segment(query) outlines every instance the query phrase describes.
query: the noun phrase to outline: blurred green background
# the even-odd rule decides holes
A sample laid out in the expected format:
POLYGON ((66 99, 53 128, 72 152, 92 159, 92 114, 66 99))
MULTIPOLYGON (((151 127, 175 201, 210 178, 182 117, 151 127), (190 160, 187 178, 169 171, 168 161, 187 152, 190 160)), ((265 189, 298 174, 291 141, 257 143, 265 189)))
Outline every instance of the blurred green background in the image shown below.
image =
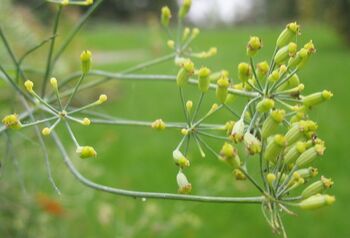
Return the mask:
MULTIPOLYGON (((54 178, 62 192, 61 196, 56 195, 48 181, 43 157, 30 129, 21 133, 10 132, 12 151, 8 153, 9 142, 3 134, 0 138, 2 154, 0 176, 0 237, 225 237, 274 237, 264 219, 259 205, 212 204, 155 200, 142 201, 97 192, 83 186, 69 173, 51 140, 47 139, 54 178)), ((334 179, 335 185, 329 193, 336 195, 337 201, 333 206, 312 212, 296 211, 298 216, 284 216, 289 237, 350 237, 349 222, 350 206, 346 204, 350 197, 349 180, 350 162, 348 158, 350 112, 347 111, 350 95, 346 91, 349 86, 350 64, 350 51, 343 36, 332 24, 299 16, 302 29, 299 45, 312 39, 318 50, 299 75, 306 87, 305 94, 329 88, 336 96, 329 102, 319 106, 310 114, 319 124, 319 136, 326 141, 327 149, 325 156, 315 164, 322 174, 334 179)), ((74 127, 80 144, 93 144, 99 154, 98 159, 81 161, 74 156, 74 148, 64 130, 59 130, 75 164, 84 175, 99 183, 122 188, 149 191, 176 192, 177 187, 175 177, 178 169, 172 163, 171 153, 181 138, 178 131, 157 132, 149 128, 119 127, 93 125, 87 128, 74 127)), ((156 22, 158 17, 148 13, 144 24, 131 16, 129 22, 121 24, 113 17, 102 20, 97 16, 88 22, 78 37, 67 51, 55 72, 58 75, 78 69, 79 65, 78 55, 81 50, 88 48, 94 53, 94 69, 116 71, 169 52, 165 45, 167 37, 156 22)), ((183 121, 177 89, 173 83, 132 82, 119 82, 105 84, 81 94, 76 103, 87 103, 103 92, 109 95, 110 101, 96 110, 118 117, 152 121, 158 118, 168 121, 183 121)), ((285 20, 275 25, 268 20, 260 24, 251 18, 245 24, 220 26, 210 29, 203 29, 193 45, 193 51, 201 51, 213 46, 218 47, 218 56, 205 61, 195 61, 196 65, 204 64, 216 70, 227 69, 235 77, 237 63, 246 61, 245 46, 250 35, 259 35, 264 43, 264 47, 257 57, 257 62, 271 57, 276 38, 285 24, 285 20)), ((193 186, 193 194, 244 196, 257 195, 256 191, 249 183, 235 181, 229 168, 209 156, 202 160, 193 143, 189 155, 193 163, 187 174, 193 186)), ((3 9, 4 28, 9 34, 18 52, 26 48, 26 42, 38 42, 39 36, 47 36, 47 29, 35 15, 47 8, 32 9, 19 5, 2 5, 15 10, 13 14, 17 21, 10 22, 3 9)), ((143 71, 142 73, 176 74, 177 70, 171 61, 143 71)), ((74 9, 68 12, 62 26, 62 32, 67 32, 82 10, 74 9)), ((2 115, 12 110, 6 101, 10 94, 1 83, 0 107, 2 115)), ((187 97, 195 102, 199 96, 194 86, 186 91, 187 97)), ((230 119, 228 114, 222 113, 215 121, 230 119)), ((8 62, 1 45, 0 50, 2 62, 8 62)), ((44 48, 34 56, 39 59, 45 50, 44 48)), ((209 105, 215 100, 210 96, 205 102, 209 105)), ((221 144, 211 141, 217 150, 221 144)), ((39 60, 30 64, 41 64, 39 60)))

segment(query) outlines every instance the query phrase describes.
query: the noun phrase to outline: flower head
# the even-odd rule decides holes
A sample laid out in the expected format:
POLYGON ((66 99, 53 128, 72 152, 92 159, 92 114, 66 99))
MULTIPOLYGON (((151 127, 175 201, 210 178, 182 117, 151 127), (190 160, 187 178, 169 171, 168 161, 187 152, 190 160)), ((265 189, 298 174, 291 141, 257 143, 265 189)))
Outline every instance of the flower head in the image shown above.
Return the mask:
POLYGON ((76 153, 81 157, 79 158, 85 159, 95 157, 97 156, 97 153, 93 147, 89 146, 79 146, 76 151, 76 153))

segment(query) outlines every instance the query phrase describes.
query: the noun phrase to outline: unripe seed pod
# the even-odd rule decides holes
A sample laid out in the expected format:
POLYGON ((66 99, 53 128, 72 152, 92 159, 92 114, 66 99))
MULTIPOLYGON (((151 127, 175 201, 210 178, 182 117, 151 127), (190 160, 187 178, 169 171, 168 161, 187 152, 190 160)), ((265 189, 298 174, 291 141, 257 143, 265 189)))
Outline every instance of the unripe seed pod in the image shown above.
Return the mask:
POLYGON ((288 88, 292 88, 298 86, 300 84, 300 80, 297 74, 294 74, 287 82, 287 84, 288 88))
POLYGON ((238 77, 242 82, 246 82, 251 76, 251 72, 252 73, 250 65, 247 63, 240 63, 238 66, 238 77))
POLYGON ((184 136, 188 135, 189 131, 188 129, 184 128, 182 129, 181 130, 181 134, 184 136))
POLYGON ((2 119, 2 123, 8 128, 13 129, 19 129, 23 126, 22 125, 19 119, 17 114, 11 114, 6 116, 2 119))
POLYGON ((256 106, 257 111, 261 112, 261 113, 270 111, 273 107, 274 109, 275 104, 274 100, 269 98, 265 98, 259 102, 256 106))
POLYGON ((225 142, 220 152, 220 158, 221 160, 226 162, 234 168, 239 168, 241 164, 240 159, 238 155, 237 150, 230 144, 226 142, 225 142))
POLYGON ((198 86, 200 90, 200 91, 204 93, 208 91, 210 83, 210 79, 209 76, 211 72, 210 69, 206 68, 207 67, 203 67, 199 70, 198 75, 198 86))
POLYGON ((305 49, 303 48, 299 50, 293 58, 292 56, 288 62, 288 67, 291 68, 296 68, 300 66, 303 60, 307 60, 306 59, 308 56, 308 51, 305 49))
POLYGON ((186 108, 188 112, 190 112, 193 106, 193 102, 190 100, 189 99, 186 103, 186 108))
POLYGON ((239 120, 234 124, 231 134, 232 139, 237 143, 237 142, 241 142, 243 139, 244 133, 243 135, 244 131, 244 121, 245 120, 241 119, 239 120))
POLYGON ((179 171, 176 177, 177 182, 178 186, 179 187, 178 192, 182 194, 187 194, 191 192, 192 188, 192 187, 191 183, 189 183, 187 178, 183 172, 181 171, 179 171))
POLYGON ((274 138, 268 144, 265 151, 264 155, 264 159, 265 159, 273 163, 276 163, 277 160, 279 155, 281 154, 286 145, 286 140, 284 136, 278 134, 274 136, 274 138))
POLYGON ((171 12, 168 6, 165 6, 161 8, 161 23, 164 27, 168 27, 170 19, 172 16, 171 12))
POLYGON ((188 27, 184 28, 184 29, 182 37, 182 40, 185 41, 188 37, 190 33, 190 29, 191 28, 188 27))
POLYGON ((87 74, 89 71, 91 67, 92 55, 92 53, 88 50, 86 50, 82 52, 80 56, 82 70, 83 74, 87 74))
POLYGON ((190 165, 190 161, 177 149, 173 151, 173 158, 175 162, 176 165, 182 168, 189 167, 190 165))
POLYGON ((103 94, 102 93, 99 97, 98 101, 97 99, 97 104, 101 104, 107 101, 108 99, 107 95, 103 94))
POLYGON ((320 208, 328 205, 332 205, 335 201, 336 200, 334 196, 332 196, 325 194, 326 195, 316 194, 318 195, 314 195, 302 201, 298 204, 299 207, 305 210, 312 210, 320 208))
POLYGON ((254 135, 249 132, 246 132, 244 135, 244 143, 247 150, 250 155, 253 155, 261 152, 261 143, 254 135))
POLYGON ((79 158, 85 159, 93 157, 96 157, 97 155, 97 154, 94 148, 90 146, 81 146, 77 148, 76 153, 81 157, 79 158))
MULTIPOLYGON (((295 87, 281 91, 279 89, 279 92, 284 94, 288 94, 293 97, 299 97, 300 93, 304 90, 304 84, 300 84, 295 87)), ((301 110, 301 107, 297 105, 295 107, 294 105, 292 110, 296 111, 301 110)), ((285 85, 288 85, 288 83, 285 83, 285 85)))
POLYGON ((192 4, 192 0, 183 0, 183 2, 179 10, 179 18, 182 18, 183 19, 188 13, 190 9, 192 4))
POLYGON ((310 55, 314 54, 316 52, 316 48, 315 48, 313 43, 311 39, 309 42, 305 44, 303 50, 304 48, 307 52, 306 56, 301 58, 303 59, 302 60, 298 66, 298 68, 299 68, 303 67, 310 57, 310 55))
POLYGON ((43 127, 42 133, 44 136, 48 136, 51 132, 50 128, 46 127, 44 129, 43 127))
POLYGON ((260 38, 256 36, 252 36, 248 42, 247 47, 247 55, 251 57, 255 55, 256 54, 258 50, 262 48, 262 43, 260 38))
POLYGON ((284 163, 286 164, 290 164, 295 162, 299 157, 306 149, 306 143, 304 142, 298 141, 300 142, 295 143, 288 151, 285 155, 284 158, 284 163))
POLYGON ((305 181, 298 172, 294 172, 291 179, 288 183, 287 186, 290 189, 288 190, 292 190, 298 187, 303 184, 304 184, 305 181))
POLYGON ((162 119, 159 119, 155 120, 153 123, 152 121, 151 127, 154 129, 160 130, 164 130, 166 127, 166 125, 162 119))
POLYGON ((178 72, 176 80, 177 84, 179 87, 183 87, 188 81, 190 76, 193 74, 194 70, 194 65, 192 61, 188 59, 184 60, 181 66, 182 66, 178 72))
POLYGON ((197 37, 200 32, 199 28, 193 28, 191 33, 191 37, 193 38, 197 37))
POLYGON ((256 71, 258 79, 262 79, 265 78, 269 70, 269 66, 267 62, 268 61, 264 61, 259 63, 258 62, 256 69, 256 71))
POLYGON ((225 123, 225 125, 224 129, 226 130, 226 134, 229 135, 231 135, 232 130, 235 124, 235 121, 229 121, 225 123))
POLYGON ((208 113, 210 114, 214 112, 218 109, 218 104, 214 103, 214 105, 213 103, 208 113))
POLYGON ((228 90, 229 82, 228 78, 223 76, 217 82, 216 95, 220 103, 225 103, 228 94, 228 90))
POLYGON ((304 106, 310 107, 316 105, 320 103, 331 99, 333 95, 330 91, 324 90, 322 92, 318 92, 318 93, 311 94, 302 98, 304 106))
POLYGON ((228 104, 233 104, 237 99, 237 95, 231 94, 229 92, 226 98, 225 104, 230 105, 228 104))
POLYGON ((28 80, 26 80, 24 84, 25 87, 28 92, 32 93, 33 92, 33 88, 34 84, 32 81, 28 80))
POLYGON ((299 121, 291 126, 291 127, 287 132, 285 136, 287 140, 288 145, 291 145, 300 140, 306 139, 305 138, 305 133, 303 133, 308 131, 308 123, 305 122, 307 121, 299 121))
POLYGON ((302 178, 307 179, 312 178, 318 175, 318 170, 317 168, 309 167, 310 168, 305 168, 297 170, 296 172, 298 172, 302 178))
POLYGON ((273 183, 276 179, 276 175, 272 173, 268 173, 266 176, 266 179, 269 185, 272 186, 273 183))
POLYGON ((307 198, 312 196, 323 192, 327 189, 332 187, 334 183, 333 182, 331 179, 328 179, 322 176, 320 180, 315 182, 311 184, 303 190, 301 195, 303 198, 307 198))
POLYGON ((279 49, 276 54, 274 59, 277 65, 279 65, 283 63, 285 61, 290 57, 296 56, 295 55, 297 50, 297 46, 294 42, 290 42, 289 44, 279 49))
POLYGON ((167 45, 170 49, 174 49, 175 46, 175 42, 173 40, 169 40, 167 41, 167 45))
POLYGON ((226 70, 220 70, 222 71, 215 72, 211 74, 210 74, 209 78, 211 82, 215 82, 216 81, 222 77, 227 77, 229 76, 229 72, 226 70))
POLYGON ((50 83, 53 88, 56 89, 58 88, 57 79, 53 77, 50 79, 50 83))
POLYGON ((82 124, 82 125, 87 126, 89 126, 91 123, 90 119, 86 117, 84 119, 83 117, 82 124))
POLYGON ((185 85, 185 83, 186 85, 190 76, 188 72, 183 68, 180 68, 179 72, 177 74, 176 78, 176 82, 177 86, 181 87, 185 85))
POLYGON ((296 36, 296 35, 300 34, 300 26, 295 22, 291 23, 289 23, 286 27, 280 34, 277 40, 276 45, 280 48, 286 45, 293 40, 296 36))
POLYGON ((246 177, 244 173, 239 169, 234 169, 233 172, 233 174, 236 180, 246 180, 246 177))
POLYGON ((291 123, 295 123, 301 121, 303 118, 304 120, 305 114, 304 112, 298 112, 293 116, 291 117, 290 121, 291 123))
POLYGON ((284 64, 283 64, 279 67, 278 71, 279 70, 280 75, 283 75, 286 71, 287 73, 287 69, 288 69, 286 65, 284 64))
POLYGON ((301 154, 296 161, 296 165, 301 168, 302 167, 304 167, 312 162, 319 156, 321 156, 324 154, 325 148, 323 145, 320 145, 318 144, 310 148, 301 154))
POLYGON ((307 129, 307 131, 310 131, 315 132, 317 130, 318 126, 316 122, 310 120, 306 120, 308 121, 305 121, 307 129))
POLYGON ((285 116, 285 111, 283 110, 273 110, 264 122, 262 128, 262 138, 266 138, 270 136, 271 135, 275 134, 281 122, 284 120, 285 116))
POLYGON ((268 77, 268 80, 271 82, 275 82, 279 80, 280 78, 280 74, 278 70, 274 70, 268 77))

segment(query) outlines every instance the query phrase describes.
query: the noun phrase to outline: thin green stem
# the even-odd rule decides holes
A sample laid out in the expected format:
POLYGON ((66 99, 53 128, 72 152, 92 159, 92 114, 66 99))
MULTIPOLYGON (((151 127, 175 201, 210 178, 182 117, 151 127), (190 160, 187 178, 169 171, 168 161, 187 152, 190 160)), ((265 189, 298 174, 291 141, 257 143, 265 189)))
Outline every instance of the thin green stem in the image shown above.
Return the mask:
POLYGON ((301 100, 289 97, 278 96, 280 97, 277 97, 281 100, 292 102, 300 103, 303 101, 301 100))
POLYGON ((259 92, 263 93, 261 92, 263 92, 263 88, 260 82, 260 80, 257 76, 256 69, 255 71, 255 66, 253 60, 252 56, 251 58, 250 56, 250 63, 252 68, 253 74, 256 80, 257 84, 259 88, 259 92))
POLYGON ((59 118, 54 122, 55 123, 50 126, 50 131, 51 131, 59 124, 62 119, 60 118, 59 118))
POLYGON ((299 168, 297 167, 299 166, 295 165, 290 172, 288 176, 284 181, 277 189, 277 197, 279 197, 285 188, 285 187, 289 182, 292 177, 294 172, 299 168))
POLYGON ((198 113, 202 102, 204 97, 205 93, 202 92, 200 95, 200 96, 199 100, 197 104, 191 120, 191 125, 196 119, 196 117, 198 113))
POLYGON ((196 143, 198 149, 200 153, 202 158, 204 158, 206 155, 202 147, 200 142, 196 136, 193 136, 196 143))
MULTIPOLYGON (((148 121, 130 120, 124 119, 120 119, 117 118, 113 119, 91 119, 91 123, 96 124, 116 125, 135 126, 141 126, 150 127, 152 126, 152 122, 148 121)), ((166 128, 178 128, 178 129, 186 127, 186 124, 182 123, 172 122, 166 122, 166 128)))
POLYGON ((263 155, 265 151, 266 144, 266 140, 264 139, 262 139, 262 147, 261 151, 262 151, 259 155, 259 167, 260 171, 261 179, 263 182, 265 189, 268 189, 269 187, 268 183, 267 183, 264 171, 263 164, 263 155))
POLYGON ((46 39, 37 45, 30 49, 22 55, 19 59, 17 64, 16 77, 17 78, 20 73, 25 81, 26 80, 29 78, 25 75, 24 71, 21 67, 22 64, 26 57, 44 45, 48 42, 55 38, 57 36, 51 36, 50 38, 46 39))
POLYGON ((273 90, 279 87, 288 81, 298 70, 298 68, 295 69, 284 78, 283 79, 278 81, 273 84, 270 90, 272 93, 273 91, 273 90))
POLYGON ((203 121, 209 117, 215 112, 219 111, 223 106, 221 103, 220 107, 219 105, 216 110, 212 111, 210 111, 195 123, 192 125, 191 126, 190 130, 191 128, 191 130, 195 128, 200 125, 202 121, 203 121))
POLYGON ((144 69, 150 66, 158 64, 172 59, 176 56, 176 53, 170 53, 170 54, 154 59, 150 61, 145 62, 131 67, 121 71, 119 74, 126 74, 140 70, 144 69))
POLYGON ((188 135, 184 135, 186 136, 183 136, 176 148, 175 150, 179 150, 183 144, 188 135))
POLYGON ((187 156, 190 144, 191 139, 191 135, 189 133, 186 138, 185 150, 184 151, 185 156, 187 156))
POLYGON ((58 118, 57 116, 53 116, 53 117, 48 118, 40 120, 39 120, 32 122, 24 124, 22 124, 22 128, 33 126, 41 124, 46 122, 51 121, 58 118))
POLYGON ((182 87, 179 87, 179 90, 181 102, 181 106, 183 110, 186 120, 187 123, 190 128, 191 124, 190 126, 190 120, 187 109, 186 108, 185 101, 183 93, 183 91, 182 87))
POLYGON ((220 140, 230 141, 230 139, 226 137, 222 136, 215 135, 201 131, 199 131, 195 132, 201 135, 209 137, 220 140))
MULTIPOLYGON (((0 28, 0 36, 8 53, 9 53, 10 57, 15 65, 17 69, 18 66, 17 61, 17 60, 13 51, 3 31, 1 25, 0 28)), ((16 77, 17 79, 17 74, 16 77)))
POLYGON ((95 101, 95 102, 89 104, 79 108, 75 109, 71 111, 67 112, 68 115, 80 112, 95 106, 99 105, 99 103, 95 101))
POLYGON ((64 123, 71 138, 77 148, 81 147, 80 146, 71 128, 69 124, 65 119, 64 122, 64 123))
POLYGON ((241 167, 239 169, 248 179, 263 195, 267 195, 266 194, 263 188, 256 182, 254 178, 249 175, 246 171, 246 170, 241 167))
MULTIPOLYGON (((105 82, 111 79, 122 80, 139 80, 162 81, 176 81, 176 76, 172 75, 163 75, 141 74, 128 74, 114 73, 97 70, 91 70, 89 73, 90 76, 102 76, 106 78, 104 78, 95 80, 89 83, 82 85, 81 89, 85 89, 93 87, 105 82)), ((229 88, 228 92, 235 95, 250 97, 256 97, 261 94, 255 92, 251 92, 229 88)), ((60 86, 61 87, 66 84, 70 81, 80 76, 80 73, 74 73, 69 77, 65 80, 63 82, 60 86)), ((198 85, 198 80, 194 79, 189 79, 189 83, 194 85, 198 85)), ((216 89, 218 85, 214 84, 210 84, 209 87, 211 89, 216 89)), ((65 95, 70 94, 65 92, 65 95)), ((70 93, 73 91, 70 89, 70 93)))
POLYGON ((7 73, 4 68, 0 65, 0 71, 2 71, 9 84, 13 87, 13 89, 19 93, 21 95, 30 101, 32 101, 32 99, 29 95, 22 91, 9 75, 7 73))
POLYGON ((104 0, 97 0, 88 10, 80 19, 76 26, 73 29, 68 35, 63 42, 60 48, 58 49, 56 54, 53 58, 52 62, 52 66, 53 68, 62 54, 67 47, 74 38, 75 36, 85 23, 91 15, 103 1, 104 0))
MULTIPOLYGON (((48 79, 50 76, 52 68, 51 69, 52 59, 53 53, 55 45, 56 37, 54 37, 51 42, 48 53, 47 62, 45 73, 44 75, 42 88, 41 95, 43 97, 45 96, 46 88, 48 80, 48 79)), ((58 10, 56 14, 53 26, 52 35, 52 36, 56 36, 59 24, 60 18, 62 11, 63 7, 64 6, 60 5, 58 6, 58 10)))
POLYGON ((258 117, 259 113, 260 112, 255 111, 255 112, 251 121, 247 130, 249 133, 251 129, 255 127, 255 123, 258 117))
MULTIPOLYGON (((275 63, 274 59, 277 52, 279 48, 277 47, 279 46, 276 46, 273 52, 272 57, 270 63, 270 67, 268 72, 267 77, 271 74, 274 69, 275 65, 275 63)), ((269 80, 267 79, 265 83, 264 91, 265 95, 267 95, 269 90, 269 80)))
POLYGON ((235 116, 238 118, 242 117, 241 116, 226 104, 223 104, 225 108, 235 116))
MULTIPOLYGON (((61 195, 61 193, 54 180, 52 174, 49 158, 48 152, 44 141, 39 129, 37 125, 34 126, 36 136, 38 137, 40 147, 44 156, 46 171, 47 169, 48 178, 52 186, 58 195, 61 195)), ((23 97, 20 98, 20 99, 27 111, 30 111, 29 105, 23 97)), ((32 121, 35 121, 35 118, 33 114, 31 113, 30 112, 30 117, 32 121)))
POLYGON ((86 75, 87 74, 83 73, 82 74, 76 85, 73 90, 72 94, 70 94, 70 96, 67 101, 66 105, 64 106, 64 110, 69 106, 76 93, 77 93, 80 86, 82 82, 86 75))
POLYGON ((201 202, 224 203, 247 203, 260 204, 265 201, 265 197, 261 196, 255 197, 223 197, 207 196, 185 195, 165 193, 148 192, 144 192, 128 190, 120 189, 98 184, 88 179, 81 175, 72 162, 69 157, 61 141, 54 131, 52 134, 53 139, 59 150, 62 155, 64 162, 70 171, 75 177, 78 181, 87 186, 93 189, 109 193, 135 198, 149 198, 158 199, 175 200, 192 201, 201 202))
POLYGON ((220 159, 220 155, 209 145, 203 140, 202 141, 201 137, 196 134, 194 134, 194 137, 209 151, 214 157, 218 159, 219 157, 220 159))
POLYGON ((35 91, 32 91, 31 94, 41 103, 49 109, 56 114, 60 113, 59 112, 58 110, 53 107, 47 102, 37 94, 36 95, 35 91))

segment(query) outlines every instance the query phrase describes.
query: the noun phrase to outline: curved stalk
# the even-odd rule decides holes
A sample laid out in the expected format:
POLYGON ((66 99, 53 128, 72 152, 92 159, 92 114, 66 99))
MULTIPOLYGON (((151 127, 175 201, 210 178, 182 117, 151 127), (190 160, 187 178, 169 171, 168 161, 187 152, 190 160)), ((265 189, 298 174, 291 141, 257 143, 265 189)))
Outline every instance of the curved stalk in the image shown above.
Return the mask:
POLYGON ((144 192, 128 190, 116 188, 98 184, 88 179, 79 173, 70 159, 62 143, 56 133, 52 131, 52 137, 60 152, 63 158, 64 162, 70 171, 77 180, 83 184, 93 189, 109 193, 135 198, 139 198, 143 199, 146 198, 159 199, 172 200, 193 201, 197 202, 220 203, 232 203, 255 204, 260 204, 265 201, 265 197, 261 196, 253 197, 221 197, 211 196, 189 195, 185 195, 168 193, 148 192, 144 192))

